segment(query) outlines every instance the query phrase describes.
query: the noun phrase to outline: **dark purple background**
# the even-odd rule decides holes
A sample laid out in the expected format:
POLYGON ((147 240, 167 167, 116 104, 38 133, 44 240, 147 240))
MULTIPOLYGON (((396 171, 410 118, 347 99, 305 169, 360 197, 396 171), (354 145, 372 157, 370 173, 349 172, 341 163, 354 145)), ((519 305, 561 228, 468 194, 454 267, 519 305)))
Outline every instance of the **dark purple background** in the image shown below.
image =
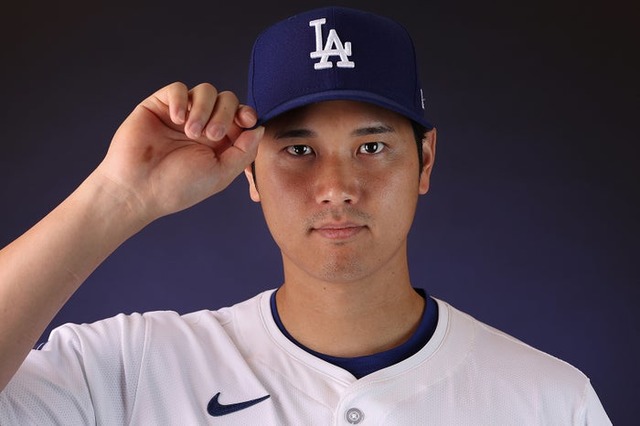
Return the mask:
MULTIPOLYGON (((413 7, 412 0, 346 1, 341 5, 363 7, 402 21, 413 35, 419 55, 430 117, 440 130, 431 192, 421 200, 410 244, 413 283, 490 324, 577 366, 590 377, 614 423, 630 424, 636 416, 639 348, 638 199, 637 145, 638 83, 637 23, 632 21, 631 3, 570 1, 540 2, 432 0, 413 7)), ((165 84, 179 79, 191 85, 207 80, 244 98, 246 69, 253 39, 265 26, 298 11, 325 4, 318 2, 228 2, 171 2, 157 0, 146 6, 93 5, 89 2, 38 5, 23 3, 4 6, 0 19, 2 125, 0 129, 0 245, 8 244, 65 198, 100 161, 117 126, 141 99, 165 84)), ((156 222, 127 242, 100 267, 55 319, 52 327, 68 321, 87 322, 123 312, 170 309, 181 312, 225 306, 281 283, 280 256, 264 225, 259 206, 249 200, 243 176, 225 192, 189 210, 156 222)))

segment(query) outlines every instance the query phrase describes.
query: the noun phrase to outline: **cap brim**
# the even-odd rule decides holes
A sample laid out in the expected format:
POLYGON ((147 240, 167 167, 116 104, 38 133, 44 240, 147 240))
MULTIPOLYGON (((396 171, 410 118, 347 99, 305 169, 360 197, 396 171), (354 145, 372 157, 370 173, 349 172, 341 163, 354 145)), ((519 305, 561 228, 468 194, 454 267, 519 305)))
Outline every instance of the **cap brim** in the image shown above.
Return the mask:
POLYGON ((433 126, 423 115, 419 115, 397 103, 389 99, 370 92, 354 90, 332 90, 304 95, 288 101, 277 106, 266 112, 259 117, 256 126, 261 125, 274 118, 288 111, 314 103, 332 100, 348 100, 365 102, 370 103, 395 112, 423 126, 428 130, 432 130, 433 126))

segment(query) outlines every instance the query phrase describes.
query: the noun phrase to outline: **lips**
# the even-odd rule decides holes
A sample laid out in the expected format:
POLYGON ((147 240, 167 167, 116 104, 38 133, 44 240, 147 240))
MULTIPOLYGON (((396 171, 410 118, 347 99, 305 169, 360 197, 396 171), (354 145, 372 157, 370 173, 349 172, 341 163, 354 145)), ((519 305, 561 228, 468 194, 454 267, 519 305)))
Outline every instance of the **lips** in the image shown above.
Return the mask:
POLYGON ((325 238, 335 240, 342 240, 352 238, 364 230, 365 226, 354 223, 344 222, 346 223, 326 223, 312 228, 312 232, 316 233, 325 238))

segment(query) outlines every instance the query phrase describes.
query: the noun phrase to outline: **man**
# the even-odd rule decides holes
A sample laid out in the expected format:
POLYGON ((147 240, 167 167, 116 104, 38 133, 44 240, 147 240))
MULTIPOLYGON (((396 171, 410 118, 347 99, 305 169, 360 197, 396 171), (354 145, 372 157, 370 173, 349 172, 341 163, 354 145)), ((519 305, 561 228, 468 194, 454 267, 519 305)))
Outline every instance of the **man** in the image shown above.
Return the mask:
POLYGON ((435 156, 436 130, 425 118, 412 41, 403 27, 385 18, 352 9, 326 8, 299 14, 267 29, 254 44, 249 75, 249 105, 242 105, 234 94, 205 83, 189 89, 179 82, 164 87, 142 102, 118 129, 103 162, 60 206, 0 253, 0 328, 1 370, 0 419, 2 424, 279 424, 611 424, 587 378, 580 371, 479 322, 412 285, 407 263, 407 238, 419 196, 427 193, 435 156), (270 230, 282 253, 284 281, 280 287, 229 308, 181 315, 171 312, 121 315, 88 325, 66 325, 57 329, 42 350, 30 350, 50 320, 88 275, 119 245, 155 219, 186 208, 224 189, 244 169, 252 201, 260 202, 270 230))

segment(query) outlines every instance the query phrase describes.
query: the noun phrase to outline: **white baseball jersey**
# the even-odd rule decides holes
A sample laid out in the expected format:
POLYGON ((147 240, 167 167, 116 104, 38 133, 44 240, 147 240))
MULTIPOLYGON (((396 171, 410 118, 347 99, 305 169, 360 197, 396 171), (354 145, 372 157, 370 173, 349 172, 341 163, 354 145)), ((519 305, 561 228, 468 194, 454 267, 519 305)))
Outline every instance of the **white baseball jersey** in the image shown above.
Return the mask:
POLYGON ((399 363, 357 379, 345 370, 317 358, 290 341, 278 328, 272 316, 269 300, 272 290, 236 305, 216 311, 201 311, 185 315, 167 311, 117 316, 88 325, 65 325, 54 330, 43 349, 32 351, 16 375, 0 396, 0 425, 123 425, 192 425, 211 424, 256 425, 606 425, 611 424, 587 377, 571 365, 539 351, 474 319, 438 299, 438 325, 431 339, 418 353, 399 363))

